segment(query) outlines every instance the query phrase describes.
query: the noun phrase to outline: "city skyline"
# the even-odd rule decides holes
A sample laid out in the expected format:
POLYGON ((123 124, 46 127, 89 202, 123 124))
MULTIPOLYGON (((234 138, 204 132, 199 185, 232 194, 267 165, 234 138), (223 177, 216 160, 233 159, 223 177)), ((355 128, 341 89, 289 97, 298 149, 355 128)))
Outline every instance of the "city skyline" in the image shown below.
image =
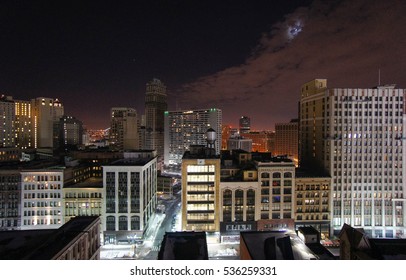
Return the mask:
POLYGON ((251 117, 253 129, 272 129, 274 124, 296 118, 301 85, 315 78, 329 79, 329 87, 367 88, 382 84, 397 84, 400 89, 406 87, 406 81, 403 75, 406 59, 402 46, 406 39, 406 32, 402 29, 406 5, 399 1, 358 1, 291 1, 288 5, 282 1, 259 1, 252 3, 229 1, 214 4, 210 2, 193 4, 182 1, 170 2, 160 1, 149 4, 135 4, 128 6, 109 6, 105 3, 72 3, 64 5, 45 1, 38 3, 2 3, 1 16, 3 20, 2 47, 0 86, 1 93, 22 100, 29 100, 38 97, 59 98, 65 107, 66 114, 74 116, 90 129, 105 128, 109 123, 110 107, 134 107, 138 114, 143 114, 145 84, 155 77, 168 86, 168 110, 216 107, 222 109, 224 122, 237 127, 240 114, 251 117))

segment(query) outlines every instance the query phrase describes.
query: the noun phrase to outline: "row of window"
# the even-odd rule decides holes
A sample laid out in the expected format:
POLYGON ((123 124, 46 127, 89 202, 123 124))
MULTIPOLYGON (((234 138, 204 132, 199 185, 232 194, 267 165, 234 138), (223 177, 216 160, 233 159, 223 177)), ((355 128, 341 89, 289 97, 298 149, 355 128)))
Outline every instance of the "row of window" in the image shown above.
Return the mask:
MULTIPOLYGON (((374 218, 370 217, 365 217, 362 221, 362 217, 354 217, 353 222, 354 226, 383 226, 383 225, 388 226, 404 226, 403 219, 402 217, 396 217, 395 219, 395 223, 393 223, 393 218, 391 217, 378 216, 374 216, 374 218), (363 225, 360 223, 363 221, 363 225), (374 219, 374 224, 373 222, 374 219)), ((344 223, 351 224, 351 217, 344 217, 342 220, 341 217, 334 217, 333 220, 333 225, 336 226, 342 226, 341 222, 343 221, 344 223)))
POLYGON ((37 196, 36 193, 24 193, 24 199, 36 199, 34 198, 40 199, 57 198, 61 198, 61 193, 37 193, 37 196))
POLYGON ((24 184, 24 190, 60 190, 61 188, 61 184, 50 184, 46 183, 44 184, 24 184))
POLYGON ((39 225, 46 225, 61 224, 61 219, 25 219, 24 218, 23 223, 25 226, 34 225, 32 226, 39 225))
POLYGON ((97 192, 87 193, 72 193, 70 192, 65 194, 65 198, 102 198, 102 193, 97 192))
MULTIPOLYGON (((271 173, 266 172, 262 172, 260 176, 262 178, 271 178, 269 177, 276 178, 282 178, 282 173, 278 172, 273 172, 271 177, 270 174, 271 173)), ((293 176, 291 172, 284 172, 283 174, 283 178, 292 178, 293 176)))
POLYGON ((59 201, 39 201, 35 202, 24 202, 24 206, 25 208, 38 207, 61 207, 61 202, 59 201))
MULTIPOLYGON (((140 230, 140 217, 138 216, 131 216, 130 219, 130 225, 128 225, 128 217, 126 216, 120 216, 118 220, 118 230, 140 230)), ((112 216, 107 216, 106 219, 106 230, 110 231, 114 231, 117 230, 116 227, 116 217, 112 216)))
POLYGON ((61 211, 59 210, 39 210, 35 211, 24 211, 23 215, 24 217, 29 216, 46 216, 50 215, 53 216, 57 216, 61 215, 61 211))
POLYGON ((59 175, 28 175, 23 177, 23 182, 30 182, 47 181, 61 181, 61 176, 59 175))

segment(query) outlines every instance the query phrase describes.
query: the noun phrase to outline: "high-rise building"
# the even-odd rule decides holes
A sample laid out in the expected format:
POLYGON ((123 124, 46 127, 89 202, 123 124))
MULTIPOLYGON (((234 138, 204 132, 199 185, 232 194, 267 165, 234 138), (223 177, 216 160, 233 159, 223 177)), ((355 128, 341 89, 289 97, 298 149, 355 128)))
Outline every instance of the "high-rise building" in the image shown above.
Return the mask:
POLYGON ((210 109, 206 109, 182 111, 173 111, 165 112, 165 151, 164 156, 165 162, 165 166, 172 165, 180 166, 182 159, 184 153, 188 150, 191 145, 206 145, 206 133, 209 128, 214 129, 217 134, 217 140, 215 143, 215 152, 218 156, 221 150, 222 128, 222 111, 219 109, 214 108, 210 109))
POLYGON ((251 125, 250 118, 246 116, 241 116, 239 120, 239 130, 240 134, 243 133, 249 133, 251 129, 251 125))
POLYGON ((220 156, 215 154, 214 149, 200 145, 195 145, 190 147, 190 151, 185 153, 182 160, 182 231, 197 231, 216 232, 220 230, 219 213, 219 196, 220 174, 220 156))
POLYGON ((33 148, 34 138, 32 122, 32 106, 31 101, 15 100, 15 118, 14 129, 16 137, 16 145, 18 148, 25 149, 33 148))
POLYGON ((232 126, 223 124, 222 127, 222 129, 221 150, 227 150, 227 142, 231 135, 231 127, 232 126))
POLYGON ((154 78, 154 79, 146 84, 145 107, 145 144, 144 149, 151 150, 156 150, 159 158, 162 158, 164 154, 164 114, 167 109, 167 101, 166 86, 159 80, 154 78))
POLYGON ((246 139, 252 139, 252 151, 255 152, 270 152, 270 142, 272 134, 271 132, 267 131, 252 131, 248 133, 240 133, 241 136, 246 139))
POLYGON ((297 166, 298 162, 298 120, 293 120, 288 123, 279 123, 275 124, 275 148, 274 155, 286 155, 294 161, 297 166))
POLYGON ((405 235, 406 225, 405 190, 404 185, 406 174, 406 167, 405 163, 406 153, 404 132, 406 127, 405 89, 396 89, 394 85, 360 89, 352 88, 327 88, 327 79, 317 79, 303 85, 301 90, 300 111, 300 166, 326 172, 332 177, 332 227, 337 235, 344 224, 362 228, 372 237, 397 237, 405 235))
POLYGON ((140 154, 139 157, 125 156, 125 158, 103 166, 103 196, 105 205, 103 208, 103 230, 106 243, 115 243, 119 240, 133 241, 126 238, 141 238, 148 227, 150 219, 155 211, 157 198, 156 199, 157 183, 157 161, 156 152, 150 151, 148 156, 140 154))
POLYGON ((54 134, 54 123, 58 121, 64 114, 64 107, 58 99, 48 98, 39 97, 31 100, 32 106, 32 120, 34 144, 33 145, 34 148, 53 148, 54 134))
POLYGON ((138 134, 138 124, 137 113, 135 109, 129 108, 116 107, 111 109, 111 115, 110 138, 110 144, 112 148, 120 151, 132 149, 139 149, 138 134))
POLYGON ((54 132, 54 149, 61 148, 76 146, 76 147, 82 145, 83 135, 83 127, 82 122, 74 117, 65 115, 58 120, 60 121, 55 122, 54 127, 55 131, 54 132))
POLYGON ((15 147, 15 135, 14 131, 15 113, 15 105, 13 100, 11 96, 7 96, 1 95, 0 98, 0 146, 5 148, 10 147, 15 147))

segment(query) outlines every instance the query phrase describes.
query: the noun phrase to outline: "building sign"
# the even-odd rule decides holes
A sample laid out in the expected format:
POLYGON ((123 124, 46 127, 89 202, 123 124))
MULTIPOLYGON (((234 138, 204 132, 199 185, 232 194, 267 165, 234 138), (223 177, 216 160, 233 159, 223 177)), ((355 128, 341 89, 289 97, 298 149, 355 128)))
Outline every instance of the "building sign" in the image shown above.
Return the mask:
POLYGON ((252 230, 251 224, 228 224, 230 225, 226 225, 226 231, 237 231, 252 230))
POLYGON ((197 159, 197 164, 200 165, 205 165, 205 160, 203 159, 197 159))

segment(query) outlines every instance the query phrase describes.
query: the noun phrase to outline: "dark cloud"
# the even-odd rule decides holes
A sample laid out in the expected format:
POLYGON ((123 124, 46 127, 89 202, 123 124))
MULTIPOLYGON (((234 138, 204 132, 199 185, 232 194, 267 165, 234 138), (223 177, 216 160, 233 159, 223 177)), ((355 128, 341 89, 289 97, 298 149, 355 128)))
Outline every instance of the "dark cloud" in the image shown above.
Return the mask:
POLYGON ((203 77, 191 83, 183 85, 177 92, 182 103, 181 107, 218 107, 223 109, 223 123, 236 124, 240 115, 250 116, 254 128, 261 129, 272 128, 275 122, 286 122, 297 116, 297 106, 301 84, 316 78, 327 78, 329 87, 369 87, 376 86, 378 82, 378 71, 381 70, 381 83, 394 83, 401 87, 406 87, 406 55, 404 49, 406 41, 406 16, 406 4, 402 1, 391 0, 387 1, 348 0, 346 1, 316 1, 308 8, 300 8, 280 22, 274 25, 268 34, 264 34, 243 65, 228 68, 215 74, 203 77), (289 28, 299 24, 301 31, 293 38, 289 37, 289 28))

